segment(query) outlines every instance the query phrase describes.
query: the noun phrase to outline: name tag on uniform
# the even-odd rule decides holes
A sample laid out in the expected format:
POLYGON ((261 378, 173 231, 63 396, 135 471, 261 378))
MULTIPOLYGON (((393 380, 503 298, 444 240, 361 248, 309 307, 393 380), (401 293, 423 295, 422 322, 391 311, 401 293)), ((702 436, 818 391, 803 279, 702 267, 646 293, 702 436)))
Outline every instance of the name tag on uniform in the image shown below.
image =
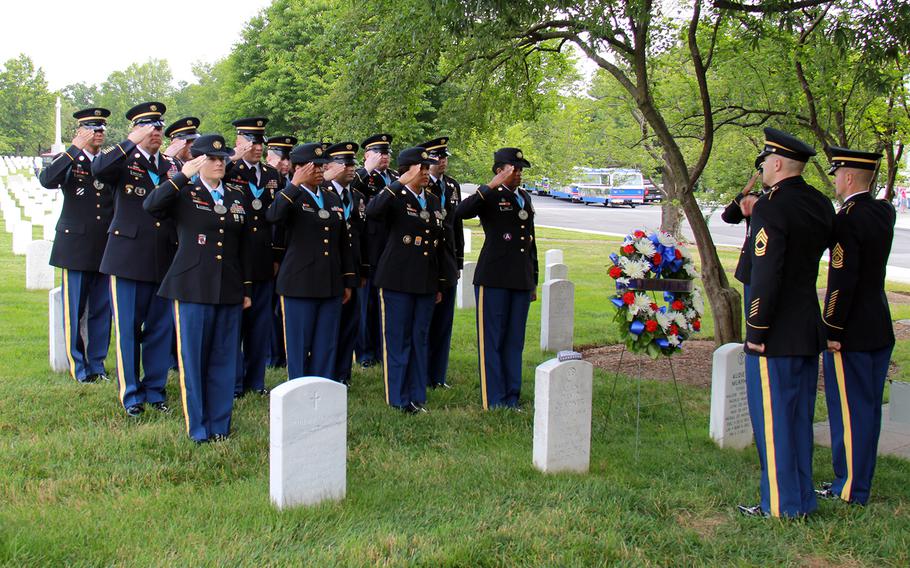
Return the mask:
POLYGON ((513 203, 507 200, 501 200, 498 205, 500 211, 511 211, 513 208, 513 203))
POLYGON ((410 204, 406 204, 406 213, 410 216, 419 216, 419 214, 416 209, 411 206, 410 204))

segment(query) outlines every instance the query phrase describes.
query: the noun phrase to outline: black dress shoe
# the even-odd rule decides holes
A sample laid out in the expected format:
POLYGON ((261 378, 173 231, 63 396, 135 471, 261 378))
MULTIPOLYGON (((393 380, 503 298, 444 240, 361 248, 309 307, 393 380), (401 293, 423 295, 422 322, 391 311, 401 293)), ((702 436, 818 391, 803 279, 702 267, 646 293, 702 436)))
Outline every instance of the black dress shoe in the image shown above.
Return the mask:
POLYGON ((253 391, 262 396, 268 396, 270 391, 265 388, 261 388, 263 389, 258 389, 253 391))
POLYGON ((831 489, 833 488, 833 483, 831 482, 823 482, 820 487, 821 487, 822 490, 831 489))
POLYGON ((412 402, 407 407, 411 409, 410 412, 415 414, 424 413, 428 413, 428 411, 423 405, 423 404, 412 402))
POLYGON ((762 510, 760 505, 750 506, 742 505, 738 505, 737 509, 742 515, 750 517, 754 517, 767 518, 771 516, 762 510))
POLYGON ((434 389, 440 388, 445 389, 451 389, 452 387, 447 382, 444 382, 440 383, 435 383, 429 386, 434 389))
POLYGON ((213 442, 222 442, 228 440, 229 436, 229 434, 215 434, 210 437, 210 441, 213 442))
POLYGON ((833 491, 833 490, 829 488, 827 489, 816 489, 815 493, 818 498, 826 500, 835 500, 840 499, 840 496, 833 491))
POLYGON ((158 411, 164 413, 168 413, 170 410, 169 406, 164 402, 160 402, 152 403, 152 407, 158 411))
POLYGON ((237 400, 243 397, 245 393, 239 393, 235 392, 233 396, 234 400, 237 400))
POLYGON ((126 408, 125 410, 128 416, 133 417, 137 417, 141 415, 144 411, 143 405, 133 405, 126 408))
POLYGON ((373 366, 377 363, 375 360, 367 359, 369 360, 365 360, 360 363, 362 368, 365 369, 369 368, 373 366))
POLYGON ((80 383, 87 384, 94 383, 98 381, 98 375, 96 374, 92 374, 88 375, 83 379, 79 381, 80 383))

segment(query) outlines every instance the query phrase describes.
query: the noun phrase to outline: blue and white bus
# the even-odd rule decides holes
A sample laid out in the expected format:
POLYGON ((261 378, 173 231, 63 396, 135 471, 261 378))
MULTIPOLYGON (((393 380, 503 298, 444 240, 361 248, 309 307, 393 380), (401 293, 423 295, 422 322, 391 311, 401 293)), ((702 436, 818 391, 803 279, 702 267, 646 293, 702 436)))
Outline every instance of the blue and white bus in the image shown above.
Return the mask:
POLYGON ((645 191, 643 174, 638 170, 626 168, 577 168, 575 179, 565 190, 573 201, 589 204, 597 204, 609 207, 623 205, 634 207, 645 202, 645 191))

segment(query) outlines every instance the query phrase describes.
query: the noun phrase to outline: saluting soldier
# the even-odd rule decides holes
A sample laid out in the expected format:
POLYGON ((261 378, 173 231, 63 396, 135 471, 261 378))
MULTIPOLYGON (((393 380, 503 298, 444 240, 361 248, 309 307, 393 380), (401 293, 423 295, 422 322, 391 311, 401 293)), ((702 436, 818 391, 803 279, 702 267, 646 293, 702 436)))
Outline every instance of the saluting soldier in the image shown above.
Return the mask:
POLYGON ((179 246, 174 260, 161 285, 159 295, 171 301, 176 328, 181 395, 187 433, 197 443, 223 440, 229 437, 235 379, 238 373, 236 351, 239 342, 242 310, 249 307, 251 290, 244 248, 254 242, 245 226, 249 214, 244 192, 225 186, 222 182, 230 150, 221 135, 204 135, 195 141, 191 150, 193 159, 185 164, 180 172, 151 192, 144 203, 145 210, 159 219, 174 219, 179 237, 179 246))
POLYGON ((145 102, 132 107, 125 115, 134 124, 127 139, 105 150, 93 161, 92 170, 97 178, 112 188, 114 195, 114 213, 100 271, 111 276, 110 286, 116 337, 119 398, 128 415, 134 417, 141 415, 147 402, 161 412, 167 412, 165 389, 168 370, 171 364, 170 350, 174 335, 173 317, 168 302, 156 294, 159 284, 170 266, 176 247, 176 232, 172 220, 156 220, 144 210, 142 205, 149 192, 178 172, 173 161, 160 153, 165 105, 159 102, 145 102), (145 378, 140 380, 140 356, 145 378))
POLYGON ((179 169, 186 162, 192 159, 190 149, 195 140, 199 137, 198 128, 200 124, 200 120, 196 117, 182 117, 170 125, 165 129, 164 134, 170 141, 163 153, 172 158, 179 169))
MULTIPOLYGON (((276 169, 280 175, 279 182, 279 188, 283 188, 287 184, 290 167, 290 151, 298 142, 297 137, 282 135, 266 138, 267 156, 267 163, 276 169)), ((284 350, 282 317, 278 294, 272 294, 272 329, 270 343, 269 367, 286 367, 286 360, 284 350)), ((284 235, 277 227, 273 227, 273 245, 275 262, 274 269, 276 275, 285 249, 284 235)))
POLYGON ((435 305, 429 333, 428 372, 428 383, 431 388, 451 388, 446 379, 448 366, 456 298, 456 285, 463 267, 464 247, 463 223, 454 213, 461 200, 460 184, 447 174, 448 159, 449 153, 447 149, 449 140, 447 137, 440 137, 421 144, 435 162, 429 166, 429 181, 427 191, 437 196, 442 204, 443 237, 441 244, 443 251, 441 268, 442 280, 441 301, 435 305))
POLYGON ((238 352, 240 372, 235 387, 235 396, 239 397, 251 391, 264 395, 268 392, 265 386, 265 371, 270 354, 273 314, 272 302, 274 291, 275 265, 280 259, 280 251, 275 248, 273 228, 266 218, 266 213, 280 187, 279 183, 281 176, 273 166, 261 163, 263 152, 264 132, 268 119, 261 117, 251 117, 232 121, 237 133, 236 145, 232 162, 228 164, 224 184, 230 189, 242 192, 249 205, 247 222, 250 228, 250 242, 246 248, 248 258, 252 306, 243 312, 241 336, 242 350, 238 352))
POLYGON ((63 205, 57 226, 49 264, 62 269, 62 279, 64 328, 70 374, 76 381, 89 383, 107 379, 104 367, 110 341, 111 317, 109 277, 98 271, 107 241, 107 233, 113 213, 113 200, 110 189, 92 175, 91 167, 105 139, 106 120, 111 111, 103 108, 86 108, 72 114, 79 124, 71 146, 39 174, 39 181, 46 189, 60 188, 63 195, 63 205), (80 319, 86 317, 87 346, 83 341, 80 329, 80 319))
POLYGON ((762 193, 753 191, 754 186, 761 175, 761 162, 756 158, 756 170, 743 189, 726 207, 721 215, 722 220, 729 224, 738 224, 744 220, 747 228, 744 242, 741 248, 740 254, 735 271, 734 277, 743 284, 743 306, 745 315, 748 315, 749 289, 752 244, 751 237, 751 225, 750 221, 753 206, 762 193))
POLYGON ((752 256, 751 285, 745 349, 748 404, 761 465, 761 501, 759 505, 738 507, 743 514, 756 516, 801 517, 811 513, 818 507, 812 479, 813 420, 818 369, 818 355, 824 349, 825 335, 815 287, 821 255, 828 246, 834 219, 833 207, 829 199, 805 182, 801 175, 806 163, 816 152, 812 147, 789 134, 772 128, 765 128, 765 147, 759 156, 762 160, 762 181, 772 189, 757 201, 752 210, 752 256))
POLYGON ((894 235, 896 211, 889 201, 875 199, 870 190, 881 154, 832 147, 830 151, 836 194, 843 204, 835 218, 833 242, 830 256, 828 284, 823 317, 827 330, 827 350, 823 356, 826 397, 831 433, 834 482, 824 484, 818 494, 825 498, 838 498, 846 502, 865 505, 869 498, 875 466, 882 416, 883 389, 895 340, 889 306, 884 287, 886 267, 894 235))
MULTIPOLYGON (((364 167, 356 170, 352 186, 364 195, 367 203, 384 188, 398 178, 398 174, 389 168, 393 137, 385 132, 367 137, 361 145, 364 151, 364 167)), ((365 290, 359 295, 361 316, 359 333, 355 348, 358 362, 365 368, 373 366, 381 357, 381 329, 378 292, 377 288, 372 284, 372 277, 368 280, 365 290)), ((363 253, 369 264, 375 267, 385 245, 384 226, 368 221, 367 226, 366 249, 363 253)))
POLYGON ((342 305, 348 301, 357 281, 344 215, 343 202, 335 192, 325 191, 320 187, 323 181, 323 166, 327 161, 320 143, 297 145, 291 152, 292 179, 278 194, 267 212, 268 221, 285 226, 287 249, 277 277, 276 289, 281 299, 289 380, 305 376, 335 377, 335 364, 342 305))
POLYGON ((526 324, 530 303, 536 299, 536 290, 539 273, 534 223, 534 211, 529 193, 520 188, 523 170, 531 166, 520 149, 507 147, 494 151, 493 179, 487 184, 480 186, 475 193, 462 201, 454 213, 458 219, 479 217, 485 234, 485 241, 478 260, 474 281, 477 312, 478 346, 482 405, 484 409, 503 407, 519 409, 522 363, 526 324))
POLYGON ((379 290, 382 336, 383 370, 387 404, 408 413, 425 413, 427 378, 427 340, 434 306, 441 298, 440 266, 443 246, 442 207, 437 197, 424 191, 429 181, 428 168, 432 161, 424 148, 414 147, 402 150, 398 155, 398 172, 400 177, 374 197, 367 206, 367 218, 381 227, 388 236, 374 273, 374 284, 379 290))
POLYGON ((335 144, 325 149, 330 162, 325 167, 323 188, 337 194, 342 203, 355 272, 357 272, 357 286, 352 288, 350 300, 344 304, 342 308, 335 369, 335 377, 339 382, 350 386, 352 365, 355 343, 359 329, 360 317, 358 298, 362 292, 369 274, 370 267, 364 256, 365 242, 366 207, 364 195, 349 185, 354 178, 355 156, 359 146, 354 142, 347 141, 335 144))

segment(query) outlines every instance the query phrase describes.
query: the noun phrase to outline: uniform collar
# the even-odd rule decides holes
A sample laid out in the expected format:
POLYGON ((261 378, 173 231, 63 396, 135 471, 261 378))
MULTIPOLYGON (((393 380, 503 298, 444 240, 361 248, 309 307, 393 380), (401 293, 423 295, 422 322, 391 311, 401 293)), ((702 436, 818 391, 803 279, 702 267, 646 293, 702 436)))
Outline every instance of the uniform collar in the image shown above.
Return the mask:
POLYGON ((83 149, 82 151, 90 161, 93 161, 94 159, 98 154, 93 154, 86 149, 83 149))
POLYGON ((336 181, 331 179, 331 183, 334 188, 339 195, 343 193, 347 188, 348 187, 342 186, 336 181))
POLYGON ((224 195, 223 185, 220 180, 218 186, 214 187, 210 187, 205 181, 202 176, 199 176, 199 182, 211 193, 214 191, 219 191, 224 195))
POLYGON ((243 163, 246 164, 247 167, 251 169, 256 170, 260 164, 258 162, 256 163, 251 163, 244 159, 242 159, 243 163))
POLYGON ((425 195, 425 193, 421 191, 421 194, 419 194, 413 191, 408 185, 404 185, 404 186, 419 202, 420 196, 420 195, 425 195))
POLYGON ((864 190, 866 191, 855 192, 857 193, 852 194, 844 200, 844 204, 848 203, 849 202, 855 198, 857 198, 861 196, 867 196, 871 195, 869 190, 864 190))
MULTIPOLYGON (((137 149, 142 155, 146 160, 150 162, 152 154, 150 154, 140 146, 136 146, 137 149)), ((155 153, 156 159, 158 155, 158 152, 155 153)), ((160 165, 160 160, 156 160, 160 165)))

